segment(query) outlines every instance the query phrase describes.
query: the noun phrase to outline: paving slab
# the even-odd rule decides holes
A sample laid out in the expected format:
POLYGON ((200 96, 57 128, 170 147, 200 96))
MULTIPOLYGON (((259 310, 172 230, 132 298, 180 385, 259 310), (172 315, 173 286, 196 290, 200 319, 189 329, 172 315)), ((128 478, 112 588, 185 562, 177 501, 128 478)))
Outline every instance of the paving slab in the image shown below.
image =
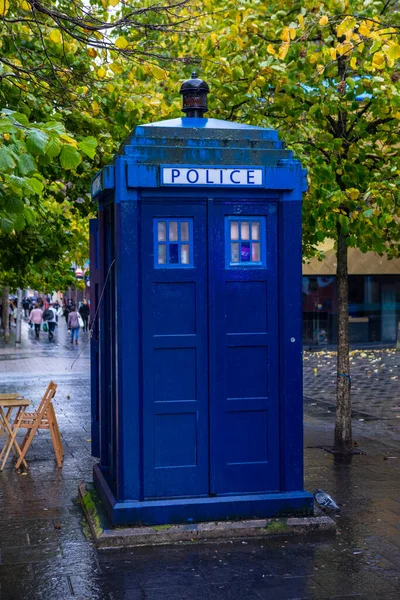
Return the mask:
POLYGON ((30 468, 26 475, 16 473, 10 462, 0 476, 0 600, 93 600, 152 599, 241 600, 315 598, 342 598, 364 600, 397 600, 400 596, 400 392, 399 384, 400 356, 392 351, 361 351, 353 356, 354 440, 366 453, 345 462, 317 447, 333 443, 335 356, 330 352, 305 354, 304 366, 306 395, 304 427, 305 435, 305 482, 309 492, 321 487, 331 494, 343 509, 336 518, 337 532, 332 536, 287 536, 259 539, 227 539, 206 544, 193 541, 171 545, 149 546, 120 550, 98 550, 91 539, 78 500, 79 481, 90 481, 94 462, 90 453, 90 396, 88 340, 82 336, 78 348, 69 344, 65 326, 61 321, 55 343, 50 345, 44 333, 37 343, 24 323, 21 349, 0 344, 0 392, 20 391, 37 405, 51 376, 59 385, 55 400, 66 456, 64 469, 57 468, 47 432, 40 432, 26 456, 30 468))

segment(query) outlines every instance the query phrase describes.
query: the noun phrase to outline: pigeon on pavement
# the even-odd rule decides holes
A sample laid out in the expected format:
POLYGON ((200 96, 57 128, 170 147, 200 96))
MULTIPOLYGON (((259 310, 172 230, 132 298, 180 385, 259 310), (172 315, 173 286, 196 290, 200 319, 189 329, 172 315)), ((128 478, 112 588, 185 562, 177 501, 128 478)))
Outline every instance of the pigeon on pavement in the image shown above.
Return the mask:
POLYGON ((336 512, 340 512, 341 510, 340 508, 332 498, 331 496, 322 490, 323 489, 318 488, 314 493, 314 498, 316 502, 319 506, 325 510, 333 511, 336 512))

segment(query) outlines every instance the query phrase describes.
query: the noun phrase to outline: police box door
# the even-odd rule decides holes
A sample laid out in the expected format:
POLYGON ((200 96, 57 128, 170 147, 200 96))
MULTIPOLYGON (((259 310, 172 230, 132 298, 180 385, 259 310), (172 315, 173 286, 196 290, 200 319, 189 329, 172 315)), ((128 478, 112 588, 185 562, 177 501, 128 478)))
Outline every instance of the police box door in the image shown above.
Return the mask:
POLYGON ((239 204, 211 202, 169 204, 163 203, 142 206, 142 288, 144 496, 150 498, 272 491, 279 490, 278 412, 277 259, 276 205, 244 202, 239 204))
POLYGON ((225 202, 217 200, 209 204, 208 230, 209 234, 209 300, 210 430, 210 494, 270 492, 279 490, 279 465, 278 322, 277 239, 277 204, 273 202, 225 202))

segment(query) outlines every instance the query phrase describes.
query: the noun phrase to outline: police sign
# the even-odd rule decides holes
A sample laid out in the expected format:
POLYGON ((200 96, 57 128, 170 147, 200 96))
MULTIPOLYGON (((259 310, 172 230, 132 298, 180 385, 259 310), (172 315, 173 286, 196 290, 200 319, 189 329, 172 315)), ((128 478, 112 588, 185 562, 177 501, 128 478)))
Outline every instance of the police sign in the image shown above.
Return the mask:
POLYGON ((173 167, 162 167, 162 185, 190 185, 213 186, 243 186, 250 187, 263 186, 263 169, 246 167, 242 168, 237 168, 195 167, 186 167, 177 166, 173 167))

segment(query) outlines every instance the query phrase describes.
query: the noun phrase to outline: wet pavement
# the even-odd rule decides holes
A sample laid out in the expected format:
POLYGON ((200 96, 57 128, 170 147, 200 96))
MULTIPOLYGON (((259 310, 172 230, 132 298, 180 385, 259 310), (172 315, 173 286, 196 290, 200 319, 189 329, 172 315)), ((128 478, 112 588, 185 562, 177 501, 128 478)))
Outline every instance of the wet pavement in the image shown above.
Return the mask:
POLYGON ((77 347, 69 344, 64 322, 60 322, 56 343, 50 344, 45 335, 37 343, 24 323, 22 348, 0 346, 0 392, 18 390, 38 404, 50 377, 58 383, 55 405, 66 453, 63 468, 57 470, 49 435, 42 430, 28 452, 29 472, 24 475, 17 474, 10 462, 0 476, 0 600, 62 600, 66 599, 117 600, 214 600, 305 599, 346 598, 399 600, 400 594, 400 356, 392 351, 364 351, 353 354, 354 440, 366 454, 354 456, 350 462, 338 462, 333 455, 316 447, 332 443, 334 420, 334 392, 335 372, 334 355, 330 352, 306 354, 304 364, 305 397, 305 462, 306 488, 312 492, 318 486, 329 492, 343 508, 338 519, 338 534, 332 538, 277 538, 273 540, 206 544, 193 543, 120 552, 98 552, 87 537, 77 497, 78 481, 91 479, 93 461, 90 454, 89 356, 84 335, 77 347))

